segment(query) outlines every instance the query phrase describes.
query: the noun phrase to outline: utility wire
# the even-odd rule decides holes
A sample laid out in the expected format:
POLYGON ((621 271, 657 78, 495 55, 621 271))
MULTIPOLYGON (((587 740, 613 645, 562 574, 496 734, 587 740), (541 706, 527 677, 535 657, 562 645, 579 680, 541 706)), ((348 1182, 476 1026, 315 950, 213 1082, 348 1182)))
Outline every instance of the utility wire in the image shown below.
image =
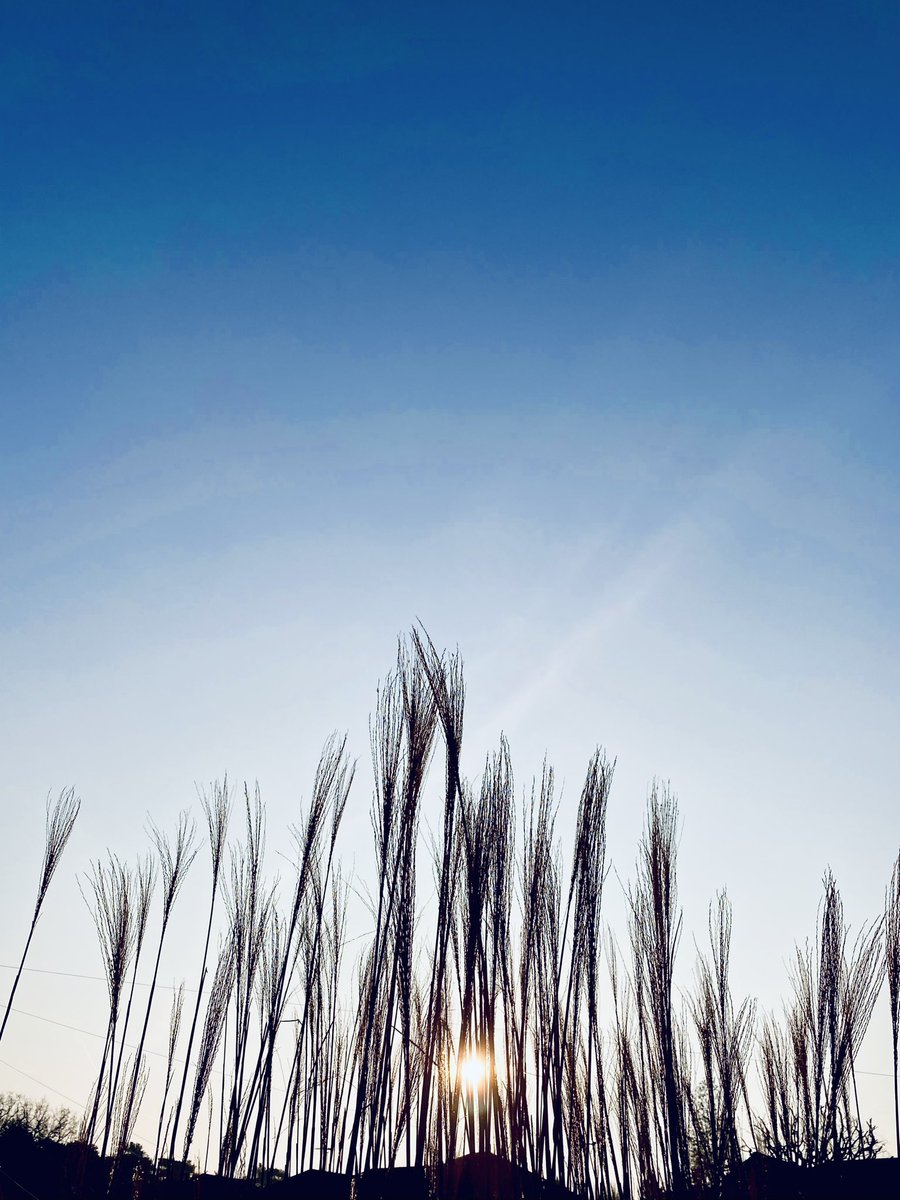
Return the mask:
MULTIPOLYGON (((13 1007, 11 1012, 50 1024, 100 1040, 106 1036, 98 1033, 55 1020, 44 1016, 13 1007)), ((25 1072, 0 1059, 0 1064, 5 1065, 44 1087, 48 1087, 52 1091, 82 1108, 85 1107, 57 1090, 29 1075, 25 1072)), ((160 1058, 168 1058, 168 1052, 157 1051, 145 1046, 144 1053, 160 1058)), ((185 1060, 176 1055, 172 1061, 184 1066, 185 1060)), ((212 1074, 219 1076, 223 1074, 222 1069, 213 1069, 212 1074)), ((126 1048, 133 1049, 138 1048, 133 1044, 125 1042, 126 1048)), ((273 1087, 273 1091, 284 1093, 282 1088, 273 1087)), ((232 1078, 227 1073, 225 1078, 232 1078)), ((196 1062, 190 1065, 196 1066, 196 1062)))
POLYGON ((11 1011, 19 1015, 25 1016, 91 1037, 99 1039, 104 1036, 100 1034, 64 1023, 57 1020, 36 1014, 14 1007, 11 1011))
MULTIPOLYGON (((19 1015, 25 1016, 100 1040, 104 1039, 106 1035, 101 1034, 55 1020, 44 1016, 13 1007, 11 1011, 19 1015)), ((167 1058, 169 1053, 154 1050, 145 1046, 144 1053, 163 1058, 167 1058)), ((138 1049, 134 1044, 125 1042, 126 1047, 133 1050, 138 1049)), ((184 1060, 177 1057, 174 1061, 184 1064, 184 1060)))
MULTIPOLYGON (((24 967, 24 972, 41 974, 107 983, 106 977, 45 969, 24 967)), ((170 985, 159 982, 156 987, 174 991, 178 989, 174 985, 170 985)), ((18 968, 11 964, 0 963, 0 969, 15 970, 18 968)), ((136 986, 145 987, 150 987, 149 982, 136 981, 136 986)), ((185 991, 196 992, 196 988, 185 987, 185 991)))
POLYGON ((85 1106, 57 1089, 31 1075, 5 1060, 0 1059, 0 1064, 14 1071, 40 1086, 50 1091, 64 1099, 68 1102, 83 1110, 85 1106))
POLYGON ((0 1166, 0 1173, 16 1188, 26 1195, 32 1197, 32 1200, 38 1200, 38 1197, 25 1186, 8 1173, 8 1172, 0 1166))

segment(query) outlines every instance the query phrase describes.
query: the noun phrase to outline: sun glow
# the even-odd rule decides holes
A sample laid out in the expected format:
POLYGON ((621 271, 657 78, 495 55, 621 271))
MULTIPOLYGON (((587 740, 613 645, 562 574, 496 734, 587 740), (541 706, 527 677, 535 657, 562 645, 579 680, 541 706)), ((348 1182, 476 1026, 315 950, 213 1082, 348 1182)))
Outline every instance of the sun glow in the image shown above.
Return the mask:
POLYGON ((488 1065, 485 1056, 475 1053, 470 1053, 459 1060, 458 1071, 459 1082, 463 1090, 475 1094, 486 1086, 488 1075, 488 1065))

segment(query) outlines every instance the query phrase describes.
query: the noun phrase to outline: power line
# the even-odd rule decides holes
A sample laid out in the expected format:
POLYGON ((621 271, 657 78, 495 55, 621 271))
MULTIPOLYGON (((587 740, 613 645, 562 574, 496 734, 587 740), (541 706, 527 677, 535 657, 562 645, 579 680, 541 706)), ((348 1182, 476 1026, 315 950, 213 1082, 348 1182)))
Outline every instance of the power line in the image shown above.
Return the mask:
POLYGON ((18 1015, 22 1015, 72 1031, 99 1039, 101 1039, 104 1035, 83 1029, 43 1016, 13 1007, 11 1011, 18 1015))
MULTIPOLYGON (((47 1023, 100 1040, 104 1039, 106 1035, 101 1034, 70 1025, 44 1016, 13 1007, 11 1012, 47 1023)), ((145 1046, 144 1053, 163 1058, 168 1058, 167 1052, 157 1051, 145 1046)), ((137 1050, 136 1044, 126 1042, 125 1046, 129 1049, 137 1050)), ((184 1064, 184 1060, 176 1057, 174 1061, 184 1064)))
POLYGON ((57 1089, 31 1075, 3 1059, 0 1059, 0 1064, 9 1068, 33 1082, 61 1097, 70 1103, 83 1110, 85 1106, 57 1089))
MULTIPOLYGON (((100 1040, 106 1036, 40 1015, 13 1007, 10 1011, 28 1017, 100 1040)), ((1 1060, 2 1064, 8 1066, 43 1086, 48 1087, 59 1095, 82 1108, 85 1107, 75 1101, 17 1068, 1 1060)), ((160 1058, 168 1058, 168 1052, 157 1051, 145 1046, 144 1053, 160 1058)), ((221 1069, 214 1069, 211 1073, 220 1076, 224 1074, 227 1079, 232 1077, 221 1069)), ((181 1065, 185 1065, 185 1060, 178 1056, 174 1056, 173 1061, 181 1065)), ((125 1046, 129 1049, 136 1050, 136 1045, 126 1042, 125 1046)), ((273 1086, 273 1090, 283 1094, 284 1090, 273 1086)), ((196 1062, 189 1065, 196 1067, 196 1062)))
MULTIPOLYGON (((48 969, 32 968, 24 967, 23 971, 27 973, 33 973, 107 983, 105 976, 89 975, 48 969)), ((158 982, 156 987, 174 991, 177 990, 175 985, 170 985, 158 982)), ((17 970, 17 965, 0 963, 0 969, 17 970)), ((135 980, 136 986, 145 987, 150 987, 151 983, 135 980)), ((184 991, 197 992, 196 988, 185 986, 184 991)))
POLYGON ((23 1184, 10 1175, 0 1166, 0 1173, 14 1185, 19 1190, 26 1195, 32 1197, 32 1200, 38 1200, 38 1197, 23 1184))
MULTIPOLYGON (((87 1030, 37 1014, 14 1007, 10 1010, 19 1015, 25 1016, 94 1038, 101 1039, 106 1035, 87 1030)), ((35 973, 102 982, 106 982, 104 977, 77 974, 46 969, 32 968, 23 969, 35 973)), ((856 1068, 856 1074, 885 1078, 893 1078, 892 1073, 867 1070, 856 1068)), ((168 1057, 164 1052, 147 1049, 146 1052, 159 1057, 168 1057)), ((169 985, 157 982, 157 987, 175 991, 175 985, 169 985)), ((10 964, 0 963, 0 969, 18 969, 10 964)), ((137 986, 149 987, 149 984, 136 981, 137 986)), ((347 939, 343 945, 360 939, 358 938, 347 939)), ((185 987, 184 990, 196 992, 198 989, 185 987)), ((349 1007, 339 1006, 344 1011, 350 1011, 349 1007)), ((126 1043, 129 1049, 136 1049, 133 1045, 126 1043)), ((290 1019, 280 1023, 293 1023, 290 1019)), ((367 936, 363 934, 358 936, 367 936)), ((13 1067, 14 1070, 19 1070, 13 1067)))

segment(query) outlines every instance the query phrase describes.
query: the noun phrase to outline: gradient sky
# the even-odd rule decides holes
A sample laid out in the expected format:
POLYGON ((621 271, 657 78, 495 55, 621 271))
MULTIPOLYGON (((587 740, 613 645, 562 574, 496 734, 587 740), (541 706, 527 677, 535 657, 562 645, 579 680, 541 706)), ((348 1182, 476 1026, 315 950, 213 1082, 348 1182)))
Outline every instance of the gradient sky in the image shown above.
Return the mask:
MULTIPOLYGON (((345 728, 365 768, 369 713, 399 632, 420 618, 440 645, 459 645, 468 670, 468 772, 505 730, 522 790, 547 753, 565 784, 560 823, 570 818, 588 756, 599 742, 618 763, 610 820, 611 855, 623 879, 630 874, 650 780, 671 780, 684 817, 680 867, 687 929, 702 938, 707 901, 725 884, 735 905, 735 982, 770 1008, 781 1003, 792 945, 813 932, 823 869, 833 866, 852 922, 876 915, 898 846, 900 423, 900 82, 900 15, 891 4, 453 5, 21 5, 6 14, 0 48, 0 396, 0 635, 4 917, 0 961, 15 962, 33 898, 46 793, 75 783, 85 807, 33 950, 31 966, 98 976, 101 964, 75 878, 106 848, 133 858, 148 814, 165 825, 212 777, 258 780, 269 807, 273 865, 328 732, 345 728)), ((38 1022, 38 1015, 97 1031, 103 1026, 103 984, 30 975, 0 1052, 0 1088, 84 1098, 99 1054, 91 1039, 38 1022)), ((366 876, 369 782, 363 769, 351 802, 343 856, 366 876)), ((863 1068, 889 1072, 882 1007, 863 1068)), ((179 978, 196 945, 188 917, 167 969, 179 978)), ((870 1109, 887 1122, 889 1081, 869 1075, 870 1109)))

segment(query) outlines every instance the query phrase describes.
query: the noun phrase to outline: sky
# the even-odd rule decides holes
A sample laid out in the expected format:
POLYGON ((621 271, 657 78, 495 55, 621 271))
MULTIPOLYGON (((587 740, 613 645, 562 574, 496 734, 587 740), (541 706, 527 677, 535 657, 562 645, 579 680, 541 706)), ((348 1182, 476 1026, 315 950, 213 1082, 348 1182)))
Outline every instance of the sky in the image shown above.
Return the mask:
MULTIPOLYGON (((685 978, 714 893, 726 885, 734 905, 736 987, 779 1009, 794 944, 813 934, 823 871, 833 867, 853 926, 877 914, 898 847, 900 311, 899 13, 891 4, 777 4, 272 4, 28 5, 6 14, 0 48, 0 660, 2 964, 16 962, 34 898, 46 796, 74 784, 84 805, 30 956, 29 973, 0 1051, 0 1088, 85 1102, 104 1018, 102 983, 100 957, 77 881, 106 848, 131 859, 145 846, 147 817, 168 826, 213 778, 258 781, 268 806, 272 863, 283 852, 326 736, 341 729, 360 763, 341 852, 362 880, 370 866, 368 718, 401 632, 420 620, 440 646, 460 647, 467 674, 466 770, 473 778, 502 731, 509 737, 520 796, 547 754, 561 782, 560 831, 571 821, 587 759, 598 743, 617 764, 610 814, 610 914, 619 913, 653 779, 669 782, 680 803, 685 978)), ((890 1134, 886 1007, 879 1008, 863 1066, 868 1107, 890 1134)), ((173 980, 190 967, 196 939, 187 908, 165 966, 173 980)))

